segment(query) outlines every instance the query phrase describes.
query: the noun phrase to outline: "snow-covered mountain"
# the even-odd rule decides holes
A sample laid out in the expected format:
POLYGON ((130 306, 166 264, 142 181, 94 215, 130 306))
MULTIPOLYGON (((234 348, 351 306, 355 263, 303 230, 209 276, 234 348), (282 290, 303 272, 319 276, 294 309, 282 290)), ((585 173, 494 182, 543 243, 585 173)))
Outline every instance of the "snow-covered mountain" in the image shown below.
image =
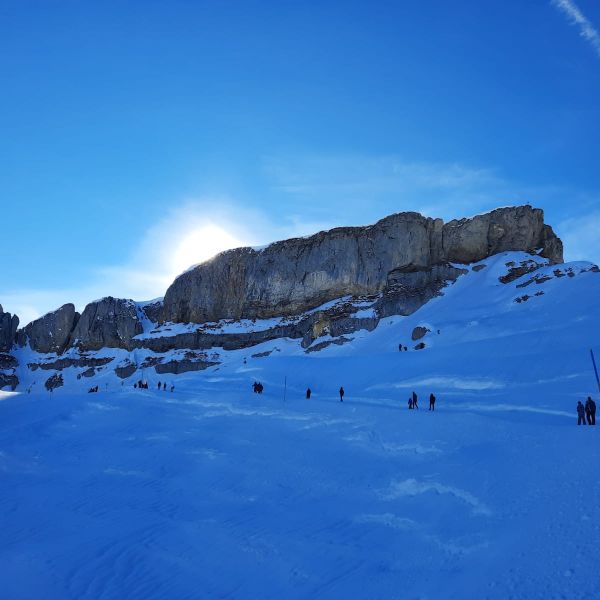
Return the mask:
MULTIPOLYGON (((600 483, 594 472, 600 453, 595 427, 576 427, 575 403, 596 392, 590 353, 599 338, 600 273, 592 263, 549 264, 550 260, 522 252, 502 252, 474 264, 455 266, 464 272, 412 315, 377 317, 377 298, 342 298, 297 319, 318 315, 315 340, 279 336, 248 347, 157 351, 146 346, 39 354, 26 345, 15 350, 20 393, 0 392, 0 509, 2 595, 10 599, 233 598, 507 599, 597 598, 600 588, 597 561, 600 483), (328 325, 336 310, 364 321, 366 327, 343 333, 328 325), (204 370, 164 374, 156 366, 200 363, 204 370), (44 386, 49 376, 64 380, 51 394, 44 386), (414 390, 419 398, 419 410, 407 410, 407 400, 414 390), (150 389, 133 389, 133 382, 144 378, 150 389), (255 380, 265 385, 262 395, 251 392, 255 380), (437 397, 434 411, 428 411, 430 393, 437 397), (132 372, 117 375, 113 364, 132 372)), ((199 335, 192 325, 157 325, 146 320, 140 341, 195 335, 242 336, 294 326, 287 318, 208 323, 199 335)))
MULTIPOLYGON (((144 303, 109 297, 88 304, 81 315, 69 303, 18 330, 16 318, 3 312, 0 321, 0 386, 53 390, 63 386, 65 381, 81 381, 75 387, 118 384, 129 385, 136 381, 176 376, 191 371, 226 369, 234 356, 264 357, 271 347, 284 346, 302 352, 317 353, 330 346, 348 344, 353 353, 362 331, 375 331, 374 340, 392 317, 408 316, 441 295, 448 286, 470 273, 473 265, 508 251, 527 252, 527 256, 516 257, 508 275, 501 276, 504 286, 520 276, 562 262, 562 243, 543 219, 543 211, 527 206, 502 208, 483 215, 447 223, 412 213, 398 213, 367 227, 342 228, 276 243, 262 249, 244 248, 228 251, 185 272, 168 288, 164 300, 144 303)), ((430 339, 413 344, 401 343, 413 351, 430 347, 430 339)), ((485 277, 472 277, 467 279, 484 283, 485 277)))

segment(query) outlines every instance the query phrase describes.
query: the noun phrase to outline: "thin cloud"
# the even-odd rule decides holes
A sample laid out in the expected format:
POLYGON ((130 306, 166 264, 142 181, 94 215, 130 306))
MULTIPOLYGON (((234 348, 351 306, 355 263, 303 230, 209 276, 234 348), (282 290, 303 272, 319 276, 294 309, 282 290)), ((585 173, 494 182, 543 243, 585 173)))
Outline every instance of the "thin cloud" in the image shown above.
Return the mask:
POLYGON ((599 58, 600 56, 600 34, 595 28, 589 20, 582 12, 573 0, 551 0, 551 3, 560 11, 566 15, 570 23, 578 28, 581 36, 590 43, 599 58))
POLYGON ((287 196, 293 204, 303 206, 305 212, 318 213, 325 205, 329 215, 339 213, 338 225, 366 225, 393 212, 416 211, 427 216, 450 219, 495 208, 500 205, 534 203, 539 191, 509 182, 502 178, 495 169, 474 167, 457 163, 437 163, 406 161, 396 156, 373 157, 356 155, 342 156, 331 155, 280 158, 266 160, 263 168, 274 192, 283 197, 287 196), (361 215, 361 222, 345 222, 344 216, 350 214, 361 215))

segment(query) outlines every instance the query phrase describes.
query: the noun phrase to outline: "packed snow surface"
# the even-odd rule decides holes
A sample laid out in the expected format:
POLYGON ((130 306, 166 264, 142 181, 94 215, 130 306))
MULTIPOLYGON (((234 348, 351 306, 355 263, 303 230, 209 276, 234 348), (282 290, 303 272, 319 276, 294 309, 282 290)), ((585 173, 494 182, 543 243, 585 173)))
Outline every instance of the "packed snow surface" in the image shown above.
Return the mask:
POLYGON ((497 280, 506 270, 503 256, 478 273, 468 273, 411 317, 389 317, 372 332, 356 332, 349 343, 306 355, 296 340, 277 340, 249 349, 223 353, 223 364, 203 372, 161 376, 147 369, 150 390, 136 390, 110 373, 80 383, 65 370, 67 385, 51 393, 0 393, 0 574, 3 597, 12 599, 333 598, 345 599, 600 598, 599 554, 600 482, 594 471, 600 457, 600 430, 576 425, 575 403, 591 395, 599 402, 589 353, 600 333, 597 316, 600 276, 585 263, 563 267, 559 277, 550 266, 505 285, 497 280), (428 327, 424 350, 416 351, 409 335, 416 324, 428 327), (419 396, 419 410, 407 410, 407 400, 413 389, 419 396), (518 284, 545 273, 549 280, 518 288, 518 284), (176 385, 174 391, 156 391, 158 380, 176 385), (251 393, 255 379, 265 384, 263 395, 251 393), (427 410, 430 391, 438 397, 434 412, 427 410), (81 390, 99 381, 100 393, 88 394, 81 390), (267 357, 251 358, 251 353, 279 349, 267 357), (346 394, 340 403, 338 390, 343 384, 346 394), (412 349, 398 353, 399 342, 412 349))

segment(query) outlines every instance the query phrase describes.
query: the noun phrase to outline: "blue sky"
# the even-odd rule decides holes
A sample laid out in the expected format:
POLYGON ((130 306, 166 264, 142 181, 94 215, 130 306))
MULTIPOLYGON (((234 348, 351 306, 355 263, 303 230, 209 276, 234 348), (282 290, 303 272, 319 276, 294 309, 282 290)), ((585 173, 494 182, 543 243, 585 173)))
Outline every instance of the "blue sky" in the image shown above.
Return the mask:
POLYGON ((413 210, 450 220, 504 205, 527 202, 545 209, 546 219, 565 240, 567 258, 600 261, 600 4, 594 0, 362 2, 234 2, 164 1, 160 2, 0 1, 0 181, 3 259, 0 304, 26 321, 71 300, 79 306, 105 294, 146 299, 161 295, 175 274, 213 250, 236 243, 257 244, 338 225, 370 223, 394 211, 413 210))

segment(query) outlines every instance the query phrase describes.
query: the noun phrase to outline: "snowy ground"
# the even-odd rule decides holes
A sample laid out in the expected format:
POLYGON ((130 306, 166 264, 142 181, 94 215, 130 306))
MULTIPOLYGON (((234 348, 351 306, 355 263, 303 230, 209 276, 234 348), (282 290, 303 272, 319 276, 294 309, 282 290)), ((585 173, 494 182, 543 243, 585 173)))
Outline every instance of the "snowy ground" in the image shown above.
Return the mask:
POLYGON ((351 343, 306 356, 295 341, 273 342, 251 349, 252 353, 277 346, 281 350, 266 358, 250 359, 248 351, 232 352, 220 369, 174 377, 175 392, 139 391, 108 378, 98 394, 84 394, 68 386, 51 394, 0 394, 0 596, 12 599, 323 598, 393 599, 486 598, 599 598, 600 483, 595 471, 600 457, 600 429, 576 426, 575 402, 596 391, 588 350, 600 333, 596 313, 600 274, 581 272, 524 288, 498 283, 499 261, 468 275, 411 317, 386 319, 374 332, 356 334, 351 343), (426 350, 398 353, 398 343, 408 344, 415 324, 430 325, 426 350), (420 396, 420 411, 407 411, 406 400, 414 388, 420 396), (435 413, 428 412, 426 398, 431 390, 439 397, 435 413), (250 391, 254 377, 266 385, 262 397, 250 391), (340 384, 347 389, 343 404, 336 395, 340 384), (533 297, 522 304, 513 300, 526 292, 533 297), (310 401, 303 398, 307 384, 314 390, 310 401))

